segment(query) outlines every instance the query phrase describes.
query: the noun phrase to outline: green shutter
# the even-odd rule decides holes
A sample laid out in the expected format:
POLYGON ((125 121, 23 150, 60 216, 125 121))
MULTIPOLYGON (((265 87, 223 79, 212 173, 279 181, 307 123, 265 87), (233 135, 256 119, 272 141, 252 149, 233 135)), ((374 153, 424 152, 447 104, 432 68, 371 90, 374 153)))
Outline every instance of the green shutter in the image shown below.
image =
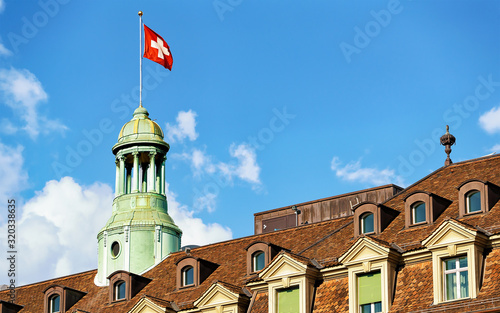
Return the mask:
POLYGON ((373 273, 358 275, 358 305, 366 304, 370 303, 379 302, 381 301, 381 272, 373 273))
POLYGON ((292 288, 278 290, 278 313, 300 313, 299 306, 299 287, 294 287, 292 288))

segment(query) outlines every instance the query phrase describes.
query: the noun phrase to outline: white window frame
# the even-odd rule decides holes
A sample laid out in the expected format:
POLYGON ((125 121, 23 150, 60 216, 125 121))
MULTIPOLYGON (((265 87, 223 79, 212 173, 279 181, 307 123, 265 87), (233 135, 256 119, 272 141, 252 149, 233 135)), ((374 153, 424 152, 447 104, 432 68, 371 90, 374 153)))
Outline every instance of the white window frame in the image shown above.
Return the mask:
POLYGON ((49 299, 49 311, 50 313, 54 313, 61 312, 60 308, 61 304, 61 298, 59 294, 58 294, 51 296, 49 299), (58 311, 54 311, 53 305, 54 301, 55 298, 59 298, 59 309, 58 311))
POLYGON ((371 234, 375 233, 375 214, 371 212, 365 212, 367 213, 363 213, 360 217, 360 233, 363 234, 371 234), (369 216, 370 215, 374 216, 373 217, 373 226, 372 224, 373 231, 369 232, 364 232, 365 220, 365 218, 369 216))
POLYGON ((194 267, 190 265, 186 265, 181 271, 181 285, 182 287, 186 286, 190 286, 194 285, 194 267), (193 274, 193 282, 189 284, 187 282, 187 273, 190 269, 191 270, 193 271, 192 276, 193 274))
MULTIPOLYGON (((370 313, 379 313, 375 311, 375 303, 370 303, 370 313)), ((362 304, 364 305, 359 305, 359 312, 362 312, 362 306, 367 304, 362 304)), ((381 301, 379 302, 375 302, 377 303, 381 303, 382 306, 382 302, 381 301)), ((378 311, 381 312, 383 311, 378 311)))
POLYGON ((443 279, 444 295, 445 301, 449 301, 458 300, 462 299, 469 298, 469 296, 462 296, 460 289, 460 273, 465 272, 467 273, 467 292, 469 295, 469 285, 470 287, 469 278, 469 264, 468 260, 467 255, 463 256, 458 256, 454 258, 443 259, 443 279), (447 299, 447 287, 448 289, 446 278, 446 274, 456 274, 456 287, 457 298, 453 299, 447 299), (446 262, 451 260, 455 260, 455 269, 446 270, 446 262), (460 267, 460 259, 464 257, 467 261, 467 267, 460 267))
POLYGON ((427 222, 427 210, 426 203, 423 201, 417 201, 411 205, 411 213, 412 225, 423 224, 427 222), (415 211, 416 211, 416 207, 421 205, 423 204, 424 206, 424 214, 425 216, 424 221, 417 222, 416 220, 416 216, 415 211))
POLYGON ((119 281, 115 283, 114 288, 115 295, 114 296, 114 300, 117 301, 126 299, 126 291, 127 285, 126 287, 126 282, 122 280, 119 280, 119 281), (125 291, 123 297, 119 297, 119 289, 122 284, 125 286, 125 291))
POLYGON ((261 270, 265 267, 265 261, 266 255, 264 251, 260 250, 256 251, 252 254, 252 272, 257 272, 261 270), (257 257, 261 255, 265 256, 264 257, 264 264, 263 268, 257 269, 256 262, 257 264, 257 257))
POLYGON ((482 205, 481 200, 481 191, 477 190, 478 189, 473 189, 466 193, 465 198, 466 214, 481 213, 483 208, 480 206, 482 205), (480 201, 479 205, 479 209, 475 211, 471 211, 470 208, 470 196, 477 193, 479 193, 480 201))

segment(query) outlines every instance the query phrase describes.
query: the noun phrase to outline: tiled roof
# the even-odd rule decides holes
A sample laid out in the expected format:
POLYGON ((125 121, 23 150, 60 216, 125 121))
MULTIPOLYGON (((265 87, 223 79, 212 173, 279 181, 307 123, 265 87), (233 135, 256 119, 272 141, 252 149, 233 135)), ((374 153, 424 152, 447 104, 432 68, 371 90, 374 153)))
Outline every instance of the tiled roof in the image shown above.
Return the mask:
POLYGON ((348 277, 340 279, 326 281, 317 288, 316 295, 316 300, 314 304, 314 313, 346 312, 350 311, 349 310, 348 295, 348 277))
POLYGON ((257 293, 256 298, 252 306, 252 313, 268 313, 268 294, 264 292, 259 292, 261 293, 257 293))
MULTIPOLYGON (((97 272, 96 270, 90 271, 68 276, 45 281, 16 288, 16 303, 24 306, 21 312, 23 313, 28 312, 38 313, 43 312, 44 295, 43 291, 50 286, 55 284, 75 289, 87 293, 81 300, 98 301, 97 299, 91 299, 95 295, 99 293, 100 288, 94 285, 94 278, 97 272)), ((8 291, 2 291, 0 294, 0 299, 8 301, 8 291)), ((107 297, 104 302, 99 302, 100 305, 108 300, 107 297)), ((106 296, 108 295, 106 291, 106 296)))
MULTIPOLYGON (((240 238, 191 249, 190 256, 219 264, 212 274, 198 286, 180 289, 176 287, 176 262, 188 254, 182 251, 174 253, 142 276, 153 280, 148 284, 129 301, 109 303, 108 287, 98 287, 94 285, 95 270, 16 288, 17 303, 25 306, 21 313, 29 312, 38 313, 43 312, 43 291, 50 285, 57 284, 88 293, 70 309, 95 313, 128 312, 143 296, 163 307, 186 309, 194 307, 193 303, 216 282, 238 294, 246 294, 242 288, 248 283, 259 280, 257 275, 247 276, 247 257, 245 248, 257 241, 263 241, 286 249, 289 256, 310 266, 330 267, 339 265, 338 260, 356 241, 353 230, 353 216, 341 218, 268 233, 240 238)), ((367 236, 368 240, 400 252, 423 249, 421 242, 426 238, 446 220, 451 218, 469 229, 488 234, 500 234, 500 201, 487 213, 459 218, 457 186, 468 179, 480 179, 500 186, 500 155, 489 157, 454 164, 439 169, 386 201, 384 205, 401 213, 380 234, 367 236), (417 190, 432 193, 449 200, 451 204, 442 213, 433 224, 405 229, 404 197, 417 190)), ((452 304, 433 305, 432 267, 429 260, 418 263, 405 265, 398 269, 395 297, 391 312, 403 312, 434 309, 452 304)), ((348 278, 344 277, 324 281, 317 287, 313 312, 348 312, 348 278)), ((483 285, 476 299, 465 301, 470 308, 475 302, 500 297, 500 251, 494 250, 487 255, 483 285)), ((268 312, 268 295, 264 292, 259 292, 252 303, 252 312, 268 312)), ((0 299, 8 301, 8 290, 0 292, 0 299)))
POLYGON ((401 212, 381 234, 377 237, 387 242, 395 243, 406 251, 409 251, 408 247, 418 248, 420 242, 428 236, 447 218, 453 218, 473 227, 477 225, 492 233, 500 233, 500 201, 495 204, 491 211, 484 214, 480 214, 459 218, 458 203, 458 192, 457 187, 463 182, 472 179, 479 179, 489 181, 500 187, 500 170, 491 170, 500 168, 500 155, 495 155, 490 157, 486 157, 474 160, 457 163, 439 169, 418 182, 410 186, 395 196, 385 202, 384 205, 401 212), (405 229, 405 215, 404 198, 409 194, 416 190, 420 190, 433 193, 452 202, 438 218, 434 224, 405 229))

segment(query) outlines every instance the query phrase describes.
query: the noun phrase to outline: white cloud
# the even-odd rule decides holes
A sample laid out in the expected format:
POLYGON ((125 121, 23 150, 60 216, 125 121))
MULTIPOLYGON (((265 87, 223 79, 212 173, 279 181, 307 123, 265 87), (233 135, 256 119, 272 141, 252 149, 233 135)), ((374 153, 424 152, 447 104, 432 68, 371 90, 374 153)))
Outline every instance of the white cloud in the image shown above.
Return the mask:
MULTIPOLYGON (((262 186, 260 178, 260 173, 261 169, 257 162, 257 157, 254 148, 246 144, 241 144, 237 145, 233 143, 229 149, 230 156, 237 160, 228 163, 224 162, 214 163, 213 158, 204 152, 206 151, 194 148, 191 152, 185 152, 181 154, 175 154, 171 157, 189 162, 194 176, 199 178, 207 174, 212 180, 211 184, 217 184, 218 187, 232 186, 235 177, 251 184, 253 190, 259 190, 262 186)), ((217 192, 210 192, 205 190, 194 199, 193 206, 197 211, 206 210, 209 212, 215 211, 216 204, 217 192)), ((217 187, 216 191, 220 190, 217 187)))
POLYGON ((184 152, 181 154, 172 154, 172 158, 177 158, 189 162, 191 166, 194 175, 199 176, 205 173, 211 174, 215 172, 216 168, 212 161, 212 158, 203 150, 198 149, 194 147, 191 152, 184 152))
MULTIPOLYGON (((25 284, 97 268, 97 234, 111 215, 112 209, 113 192, 110 186, 97 182, 89 186, 84 186, 77 183, 70 177, 65 177, 58 181, 48 181, 41 191, 36 192, 35 196, 26 202, 22 208, 22 214, 18 206, 17 238, 18 242, 18 283, 25 284)), ((169 213, 177 224, 183 231, 182 243, 201 245, 231 239, 232 231, 228 228, 216 223, 206 224, 184 205, 177 202, 175 194, 169 191, 167 186, 167 194, 169 206, 169 213)), ((5 243, 6 223, 0 227, 0 241, 5 243)), ((7 268, 5 258, 1 258, 0 263, 0 268, 7 268)))
POLYGON ((490 150, 490 151, 500 153, 500 144, 497 144, 493 146, 490 150))
POLYGON ((198 211, 206 210, 209 212, 214 212, 216 207, 216 202, 217 194, 215 193, 208 192, 203 195, 199 197, 195 198, 193 205, 194 208, 198 211))
POLYGON ((238 163, 235 165, 223 163, 219 163, 219 167, 223 173, 230 177, 235 176, 243 180, 252 184, 256 187, 260 185, 261 183, 259 176, 260 176, 260 167, 257 163, 255 150, 250 145, 244 144, 237 145, 233 143, 230 147, 230 155, 238 160, 238 163))
POLYGON ((489 111, 480 116, 479 121, 481 127, 487 132, 491 134, 498 132, 500 132, 500 105, 499 107, 493 108, 489 111))
POLYGON ((196 112, 190 110, 186 112, 182 111, 179 112, 176 119, 177 123, 176 125, 170 125, 168 122, 166 125, 166 138, 168 142, 177 142, 175 141, 183 142, 187 138, 191 141, 197 140, 198 134, 195 129, 196 123, 196 112))
POLYGON ((15 134, 19 129, 17 126, 12 123, 9 119, 3 118, 0 123, 1 125, 0 132, 10 135, 15 134))
MULTIPOLYGON (((13 68, 9 69, 0 69, 0 92, 6 104, 13 109, 13 110, 25 124, 22 128, 32 139, 36 139, 40 133, 45 134, 55 131, 64 132, 68 128, 56 120, 51 120, 39 113, 38 108, 39 104, 47 101, 48 97, 41 84, 34 74, 25 69, 21 70, 13 68)), ((10 127, 11 132, 14 128, 10 127)))
POLYGON ((404 185, 402 177, 398 176, 393 169, 387 169, 381 170, 374 168, 363 168, 360 161, 352 161, 345 165, 346 166, 341 166, 341 162, 340 162, 338 157, 333 157, 331 164, 331 169, 335 172, 336 176, 344 180, 352 182, 368 183, 376 186, 393 183, 399 185, 404 185))
POLYGON ((217 223, 213 223, 205 224, 202 219, 194 217, 194 211, 189 210, 186 206, 177 202, 175 194, 169 190, 169 186, 167 183, 166 190, 169 210, 169 214, 174 220, 175 224, 183 230, 182 241, 182 245, 189 245, 193 244, 198 245, 202 245, 232 239, 232 232, 230 228, 221 225, 217 223))
MULTIPOLYGON (((46 183, 43 190, 36 192, 35 196, 24 204, 21 215, 18 207, 18 221, 17 226, 18 242, 19 282, 27 283, 74 273, 92 269, 97 267, 97 233, 105 224, 106 220, 110 217, 113 194, 111 187, 101 183, 95 183, 90 186, 82 186, 78 184, 70 177, 65 177, 58 181, 53 180, 46 183)), ((3 225, 0 236, 4 236, 5 225, 3 225)))
POLYGON ((256 189, 261 185, 260 176, 261 169, 257 162, 257 156, 254 148, 244 143, 237 145, 234 143, 230 145, 229 150, 230 156, 236 160, 236 162, 224 162, 214 163, 213 158, 205 153, 207 152, 194 148, 190 153, 174 154, 173 157, 189 162, 192 168, 193 174, 196 176, 200 176, 203 174, 209 174, 213 176, 217 176, 219 180, 221 175, 225 177, 227 181, 232 182, 235 177, 252 184, 252 188, 256 189))
MULTIPOLYGON (((12 52, 5 47, 1 42, 0 45, 0 56, 8 56, 12 55, 12 52)), ((0 5, 1 6, 1 0, 0 2, 0 5)), ((1 10, 1 8, 2 7, 0 7, 0 12, 1 10)))
POLYGON ((1 143, 0 144, 0 176, 3 179, 0 179, 0 199, 1 203, 6 203, 8 198, 15 196, 20 191, 26 188, 28 180, 28 174, 23 168, 24 159, 22 153, 23 147, 19 145, 16 147, 10 147, 1 143))

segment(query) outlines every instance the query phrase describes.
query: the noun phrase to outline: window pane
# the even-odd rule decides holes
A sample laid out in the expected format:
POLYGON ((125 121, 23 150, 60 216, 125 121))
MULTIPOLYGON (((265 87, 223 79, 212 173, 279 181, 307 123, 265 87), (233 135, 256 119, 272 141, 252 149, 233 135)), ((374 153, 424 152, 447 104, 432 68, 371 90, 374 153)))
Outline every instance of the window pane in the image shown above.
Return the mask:
POLYGON ((294 288, 283 289, 278 291, 278 313, 300 313, 299 302, 299 287, 292 287, 294 288))
POLYGON ((183 269, 183 286, 195 284, 194 283, 194 271, 193 267, 188 267, 183 269))
POLYGON ((378 302, 374 303, 374 312, 382 312, 382 304, 381 302, 378 302))
POLYGON ((370 303, 379 302, 381 301, 381 272, 373 273, 358 275, 358 297, 359 305, 370 303))
POLYGON ((467 267, 467 257, 461 257, 459 260, 459 266, 460 268, 464 268, 467 267))
POLYGON ((448 300, 452 300, 457 298, 457 290, 456 277, 456 273, 452 273, 450 274, 446 274, 445 281, 446 279, 446 299, 448 300))
POLYGON ((118 297, 116 298, 121 299, 125 299, 125 284, 126 283, 122 282, 118 284, 118 297))
POLYGON ((413 208, 413 223, 418 223, 425 222, 426 220, 425 203, 421 202, 418 202, 413 208))
POLYGON ((449 260, 445 260, 445 269, 448 270, 456 269, 456 259, 451 259, 449 260))
POLYGON ((112 243, 111 248, 111 254, 113 257, 117 257, 120 251, 120 244, 116 241, 112 243))
POLYGON ((51 308, 51 313, 54 312, 60 312, 60 297, 58 296, 54 296, 56 297, 51 298, 50 304, 51 308))
POLYGON ((371 313, 371 304, 365 304, 360 306, 361 310, 360 309, 361 313, 371 313))
POLYGON ((362 217, 362 233, 364 234, 374 232, 374 218, 373 214, 367 214, 362 217))
POLYGON ((256 252, 253 257, 253 267, 254 265, 253 271, 258 271, 264 268, 265 266, 265 253, 263 252, 256 252))
POLYGON ((468 193, 466 198, 467 204, 467 209, 469 213, 480 211, 481 209, 480 192, 478 191, 473 191, 469 193, 468 193))
POLYGON ((460 292, 461 298, 464 298, 469 296, 468 291, 468 271, 464 271, 460 272, 460 292))

